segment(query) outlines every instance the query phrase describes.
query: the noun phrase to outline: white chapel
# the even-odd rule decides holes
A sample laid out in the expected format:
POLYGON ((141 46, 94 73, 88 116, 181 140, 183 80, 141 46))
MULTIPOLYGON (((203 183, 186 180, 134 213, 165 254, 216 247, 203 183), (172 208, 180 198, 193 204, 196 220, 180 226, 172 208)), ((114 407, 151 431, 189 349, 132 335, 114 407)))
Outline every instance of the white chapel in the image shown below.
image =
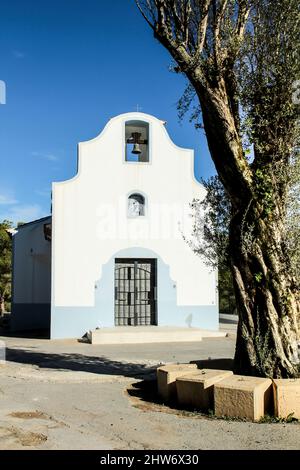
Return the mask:
POLYGON ((98 328, 152 326, 195 327, 214 330, 218 329, 217 273, 205 265, 202 259, 193 252, 187 240, 192 230, 191 201, 205 197, 205 189, 194 177, 194 150, 177 147, 171 140, 164 122, 150 115, 138 112, 121 114, 111 119, 100 134, 92 140, 80 143, 78 147, 78 172, 71 180, 52 183, 52 214, 48 217, 22 225, 13 237, 13 280, 12 329, 16 330, 49 328, 51 338, 66 338, 81 337, 90 330, 98 328))

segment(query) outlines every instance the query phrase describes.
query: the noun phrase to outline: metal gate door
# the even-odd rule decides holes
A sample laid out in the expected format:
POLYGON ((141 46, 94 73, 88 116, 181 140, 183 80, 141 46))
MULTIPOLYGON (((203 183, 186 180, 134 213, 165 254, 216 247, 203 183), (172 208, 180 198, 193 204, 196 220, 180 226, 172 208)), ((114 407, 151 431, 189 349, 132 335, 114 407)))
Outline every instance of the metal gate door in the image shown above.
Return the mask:
POLYGON ((156 325, 156 259, 115 259, 115 326, 126 326, 130 325, 134 326, 151 325, 156 325))

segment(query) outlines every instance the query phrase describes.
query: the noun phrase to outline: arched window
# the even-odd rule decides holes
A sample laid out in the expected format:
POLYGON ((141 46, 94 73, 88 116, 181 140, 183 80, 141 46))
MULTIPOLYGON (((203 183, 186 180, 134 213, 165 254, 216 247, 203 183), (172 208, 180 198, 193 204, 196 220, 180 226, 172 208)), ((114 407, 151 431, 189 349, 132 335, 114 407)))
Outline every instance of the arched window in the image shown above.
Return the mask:
POLYGON ((127 211, 128 217, 134 218, 135 217, 144 216, 145 214, 145 197, 139 193, 135 193, 128 196, 128 207, 127 211))

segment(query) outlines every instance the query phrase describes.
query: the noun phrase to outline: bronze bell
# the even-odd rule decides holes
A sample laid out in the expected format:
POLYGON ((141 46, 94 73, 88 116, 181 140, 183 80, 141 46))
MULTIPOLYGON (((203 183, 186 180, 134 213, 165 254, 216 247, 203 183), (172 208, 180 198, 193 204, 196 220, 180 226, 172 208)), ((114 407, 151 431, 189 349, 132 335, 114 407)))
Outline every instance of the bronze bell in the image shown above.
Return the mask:
POLYGON ((132 154, 136 154, 138 155, 142 153, 139 143, 134 143, 133 150, 132 149, 132 154))

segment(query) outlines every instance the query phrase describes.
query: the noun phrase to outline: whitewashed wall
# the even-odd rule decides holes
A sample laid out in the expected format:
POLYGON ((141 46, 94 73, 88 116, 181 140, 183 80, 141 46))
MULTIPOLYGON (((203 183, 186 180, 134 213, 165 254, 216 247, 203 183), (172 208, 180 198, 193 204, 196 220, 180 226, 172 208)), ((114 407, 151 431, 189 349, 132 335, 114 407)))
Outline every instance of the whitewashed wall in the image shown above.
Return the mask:
MULTIPOLYGON (((146 249, 158 255, 168 268, 178 307, 206 307, 211 319, 207 326, 216 327, 217 319, 216 273, 209 270, 183 239, 181 231, 186 231, 191 221, 186 210, 193 198, 204 198, 205 190, 194 178, 194 156, 192 150, 177 147, 170 139, 163 122, 152 116, 141 113, 127 113, 111 119, 98 137, 89 141, 80 143, 78 151, 78 175, 67 181, 53 183, 52 270, 52 337, 60 337, 83 333, 88 329, 101 323, 101 316, 110 319, 105 325, 114 325, 114 311, 95 311, 96 285, 101 287, 102 269, 122 250, 138 254, 138 249, 146 249), (125 122, 131 120, 141 120, 149 123, 150 163, 125 162, 125 122), (127 218, 127 197, 132 191, 144 193, 147 201, 146 216, 138 219, 127 218), (92 315, 87 314, 89 308, 94 308, 92 315), (172 221, 169 225, 168 218, 172 221)), ((169 322, 165 317, 164 323, 173 324, 174 312, 170 311, 169 322)), ((102 295, 110 298, 114 291, 106 288, 102 295)), ((160 325, 160 306, 158 301, 158 322, 160 325)), ((112 275, 111 282, 112 288, 114 280, 112 275)), ((158 290, 161 281, 158 277, 158 290)), ((181 321, 184 326, 184 317, 181 321)))
POLYGON ((45 240, 43 227, 45 222, 51 222, 51 217, 37 222, 26 224, 19 228, 18 232, 13 236, 13 280, 12 303, 12 320, 11 325, 13 330, 44 328, 49 327, 50 323, 51 280, 51 245, 49 241, 45 240))

